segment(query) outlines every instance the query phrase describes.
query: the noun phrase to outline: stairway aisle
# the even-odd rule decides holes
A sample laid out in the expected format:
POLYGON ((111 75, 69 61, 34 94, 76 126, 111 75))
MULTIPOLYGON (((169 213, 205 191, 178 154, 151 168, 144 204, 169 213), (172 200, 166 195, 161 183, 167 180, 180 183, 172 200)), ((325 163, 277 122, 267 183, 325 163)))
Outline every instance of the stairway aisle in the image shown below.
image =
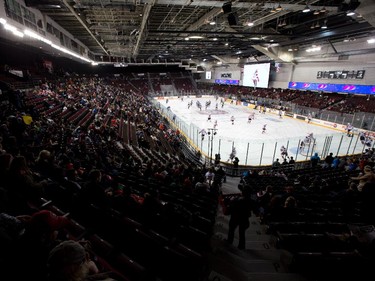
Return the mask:
MULTIPOLYGON (((238 241, 238 228, 236 232, 233 245, 228 244, 225 240, 227 236, 229 219, 229 216, 224 216, 220 205, 219 205, 218 214, 215 225, 213 237, 211 241, 212 251, 209 255, 209 262, 211 267, 211 271, 208 280, 233 281, 307 281, 306 278, 294 273, 288 272, 281 261, 282 251, 274 247, 272 241, 272 237, 266 234, 265 226, 260 224, 258 218, 253 215, 250 219, 250 226, 246 233, 246 250, 241 250, 237 249, 238 241)), ((223 184, 222 189, 223 194, 231 194, 240 192, 238 189, 239 178, 233 178, 227 177, 227 183, 223 184)))

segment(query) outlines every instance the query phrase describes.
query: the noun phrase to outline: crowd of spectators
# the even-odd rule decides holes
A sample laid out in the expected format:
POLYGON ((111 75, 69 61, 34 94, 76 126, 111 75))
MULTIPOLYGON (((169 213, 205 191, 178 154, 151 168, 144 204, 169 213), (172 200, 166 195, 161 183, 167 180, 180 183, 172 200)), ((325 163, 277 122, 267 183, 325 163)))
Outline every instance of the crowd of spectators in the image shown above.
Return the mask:
POLYGON ((352 114, 358 112, 365 112, 374 113, 374 98, 369 96, 361 95, 353 95, 333 93, 315 92, 288 89, 270 88, 256 88, 233 85, 221 85, 215 84, 199 83, 197 88, 213 94, 218 94, 223 93, 236 99, 243 100, 251 100, 264 102, 264 99, 270 99, 282 102, 290 102, 301 106, 308 107, 320 110, 329 110, 344 113, 352 114))
MULTIPOLYGON (((156 213, 161 214, 162 219, 177 227, 186 219, 188 224, 190 220, 185 217, 190 212, 183 212, 164 197, 162 202, 157 196, 159 187, 164 187, 169 192, 178 192, 216 198, 219 182, 212 177, 208 182, 205 177, 208 168, 194 164, 188 161, 178 152, 180 140, 179 133, 168 127, 167 123, 142 92, 131 89, 126 92, 120 79, 94 76, 60 78, 55 81, 46 81, 35 89, 23 92, 9 92, 1 96, 0 125, 0 172, 2 180, 0 184, 1 195, 0 212, 8 219, 1 220, 1 244, 8 245, 8 250, 1 253, 1 262, 6 260, 10 270, 14 270, 18 256, 30 257, 38 244, 28 245, 34 241, 27 241, 28 247, 19 247, 20 237, 25 238, 21 232, 29 233, 29 226, 23 221, 30 221, 40 211, 39 202, 43 198, 59 201, 68 213, 77 214, 93 205, 102 210, 116 210, 123 215, 135 217, 146 224, 152 221, 156 213), (133 149, 124 141, 125 124, 133 128, 139 138, 143 138, 143 147, 150 147, 148 141, 154 139, 163 139, 163 145, 170 145, 171 155, 153 154, 158 152, 157 146, 154 152, 133 149), (16 221, 16 226, 21 225, 20 230, 10 236, 5 230, 8 221, 16 221), (154 189, 147 188, 149 182, 154 182, 154 189), (145 185, 143 189, 137 185, 142 181, 145 185)), ((79 251, 74 261, 80 265, 89 259, 83 256, 81 246, 74 244, 56 246, 58 242, 43 240, 43 252, 40 248, 40 256, 27 263, 22 272, 13 272, 16 279, 27 274, 27 278, 35 277, 39 280, 44 280, 46 262, 49 255, 49 262, 64 261, 56 257, 67 248, 79 251)), ((58 272, 50 272, 52 280, 56 280, 54 274, 62 274, 56 264, 48 267, 58 272)), ((98 273, 93 264, 84 274, 98 273)), ((61 219, 53 218, 53 231, 61 219)))

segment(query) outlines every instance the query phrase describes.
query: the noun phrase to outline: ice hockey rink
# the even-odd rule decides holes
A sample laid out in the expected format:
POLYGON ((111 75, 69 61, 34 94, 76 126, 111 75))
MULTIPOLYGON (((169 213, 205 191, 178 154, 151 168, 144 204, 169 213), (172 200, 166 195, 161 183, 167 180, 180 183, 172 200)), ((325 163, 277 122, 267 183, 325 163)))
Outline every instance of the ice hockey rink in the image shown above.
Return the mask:
POLYGON ((287 148, 288 156, 293 158, 297 161, 303 161, 309 159, 316 151, 322 159, 331 152, 335 155, 343 155, 361 153, 366 147, 360 142, 357 133, 352 137, 347 137, 346 132, 310 123, 283 115, 281 119, 278 111, 273 112, 259 113, 259 109, 253 109, 247 106, 226 100, 222 106, 221 99, 213 96, 196 98, 186 97, 166 97, 157 99, 160 108, 165 116, 170 119, 195 148, 201 151, 204 156, 214 158, 216 153, 221 155, 221 161, 230 162, 230 155, 234 146, 240 165, 271 165, 278 157, 282 163, 281 146, 287 148), (313 141, 301 151, 299 143, 304 140, 307 135, 313 133, 315 140, 315 146, 313 141), (255 113, 255 118, 249 123, 248 118, 251 113, 255 113), (202 142, 202 129, 207 132, 202 142), (201 111, 196 104, 198 100, 202 106, 201 111), (206 109, 206 101, 211 101, 211 105, 206 109), (266 131, 262 134, 264 125, 266 125, 266 131), (188 107, 188 102, 192 102, 192 106, 188 107), (233 125, 231 119, 233 115, 234 119, 233 125), (211 120, 207 119, 211 114, 211 120), (217 126, 213 125, 217 120, 217 126))

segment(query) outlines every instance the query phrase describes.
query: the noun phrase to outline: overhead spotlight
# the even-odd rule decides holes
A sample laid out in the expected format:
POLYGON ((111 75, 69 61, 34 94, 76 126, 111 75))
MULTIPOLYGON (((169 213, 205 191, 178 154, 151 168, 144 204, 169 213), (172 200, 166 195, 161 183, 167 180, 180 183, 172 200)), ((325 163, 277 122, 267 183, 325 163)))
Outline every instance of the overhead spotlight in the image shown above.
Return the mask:
POLYGON ((345 14, 348 16, 352 16, 355 15, 355 12, 351 11, 349 11, 345 14))
POLYGON ((322 24, 321 29, 327 29, 327 20, 325 20, 323 26, 322 24))
POLYGON ((320 11, 320 13, 325 13, 327 11, 325 5, 320 11))
POLYGON ((345 42, 349 42, 350 41, 348 36, 342 41, 345 42))
POLYGON ((310 7, 306 4, 305 8, 301 11, 304 13, 306 13, 311 11, 310 7))
POLYGON ((313 14, 315 15, 319 15, 320 11, 319 10, 315 10, 313 14))
POLYGON ((252 27, 250 26, 254 26, 254 23, 250 21, 250 22, 247 23, 247 26, 252 27))
POLYGON ((279 2, 278 8, 277 6, 276 11, 281 11, 283 9, 280 4, 279 2))

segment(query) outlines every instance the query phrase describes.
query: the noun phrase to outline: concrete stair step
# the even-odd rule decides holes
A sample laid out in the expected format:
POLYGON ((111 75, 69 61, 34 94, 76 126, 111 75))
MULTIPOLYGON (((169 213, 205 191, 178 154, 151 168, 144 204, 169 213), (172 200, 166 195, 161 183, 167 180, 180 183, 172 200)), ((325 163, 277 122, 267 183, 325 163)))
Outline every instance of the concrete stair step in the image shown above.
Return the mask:
MULTIPOLYGON (((247 232, 246 234, 246 241, 250 241, 259 242, 259 241, 264 242, 269 242, 271 238, 270 237, 269 235, 262 235, 254 233, 248 234, 247 232)), ((220 229, 216 229, 214 232, 215 237, 218 237, 224 239, 227 237, 228 229, 225 229, 224 227, 220 229)))
POLYGON ((309 281, 307 278, 297 274, 291 273, 249 273, 248 272, 246 281, 309 281))
POLYGON ((217 248, 214 252, 217 257, 227 261, 228 263, 233 265, 239 268, 243 271, 248 272, 286 272, 284 268, 281 265, 279 261, 279 257, 275 257, 275 260, 263 259, 262 257, 254 255, 252 252, 247 252, 241 253, 242 250, 234 249, 230 250, 219 248, 217 248))

